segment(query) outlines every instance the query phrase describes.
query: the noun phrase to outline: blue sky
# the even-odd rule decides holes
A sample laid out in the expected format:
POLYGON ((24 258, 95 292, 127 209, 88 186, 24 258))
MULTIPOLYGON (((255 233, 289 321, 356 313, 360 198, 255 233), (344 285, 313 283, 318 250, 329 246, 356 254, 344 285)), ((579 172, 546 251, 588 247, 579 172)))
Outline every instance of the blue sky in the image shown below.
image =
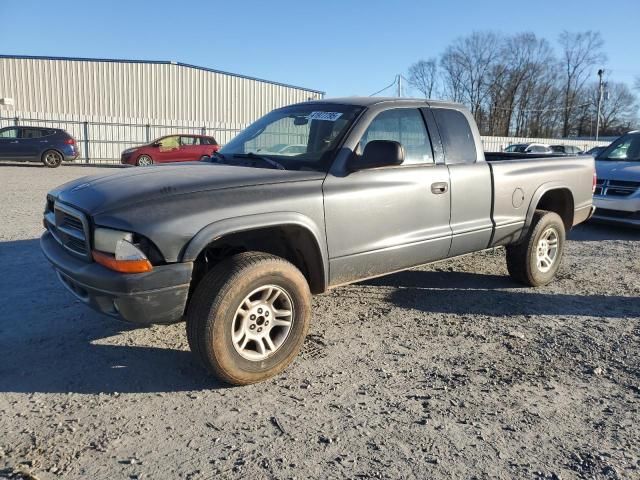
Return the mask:
POLYGON ((600 1, 538 0, 534 2, 495 1, 353 0, 294 1, 134 0, 28 0, 14 1, 0 0, 0 54, 10 54, 172 60, 199 65, 326 91, 329 96, 368 95, 391 83, 396 73, 405 73, 409 65, 419 59, 437 56, 452 40, 476 30, 490 30, 500 33, 531 31, 553 42, 564 28, 571 31, 598 30, 603 34, 608 61, 605 65, 612 80, 631 82, 640 75, 640 51, 637 46, 638 18, 638 1, 620 0, 610 4, 600 1))

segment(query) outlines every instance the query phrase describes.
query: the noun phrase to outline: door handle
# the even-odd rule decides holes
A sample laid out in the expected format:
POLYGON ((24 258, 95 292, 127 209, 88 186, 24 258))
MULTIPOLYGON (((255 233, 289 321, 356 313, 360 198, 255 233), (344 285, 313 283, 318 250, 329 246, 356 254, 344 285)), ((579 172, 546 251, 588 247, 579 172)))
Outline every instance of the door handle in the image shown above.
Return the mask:
POLYGON ((10 143, 17 143, 15 144, 19 143, 16 139, 15 141, 11 141, 10 143))
POLYGON ((46 140, 42 140, 44 141, 39 141, 39 143, 48 143, 48 141, 46 140))
POLYGON ((448 190, 448 183, 446 182, 437 182, 432 184, 431 185, 431 192, 434 194, 443 194, 447 192, 448 190))

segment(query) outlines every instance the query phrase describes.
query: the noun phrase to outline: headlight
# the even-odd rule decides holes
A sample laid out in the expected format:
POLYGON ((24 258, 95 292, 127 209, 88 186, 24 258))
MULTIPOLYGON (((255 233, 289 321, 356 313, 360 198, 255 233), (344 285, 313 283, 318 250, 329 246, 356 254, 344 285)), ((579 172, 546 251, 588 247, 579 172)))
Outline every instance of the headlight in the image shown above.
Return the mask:
POLYGON ((123 273, 141 273, 151 271, 153 268, 147 257, 133 242, 133 234, 128 232, 121 231, 103 228, 96 228, 94 231, 94 250, 92 253, 93 259, 98 263, 112 270, 123 273))
POLYGON ((94 233, 94 249, 103 252, 115 254, 118 241, 123 240, 130 242, 133 240, 133 234, 128 232, 104 228, 95 228, 94 233))
POLYGON ((130 149, 126 149, 121 153, 125 154, 128 154, 133 152, 137 150, 137 148, 128 148, 130 149))

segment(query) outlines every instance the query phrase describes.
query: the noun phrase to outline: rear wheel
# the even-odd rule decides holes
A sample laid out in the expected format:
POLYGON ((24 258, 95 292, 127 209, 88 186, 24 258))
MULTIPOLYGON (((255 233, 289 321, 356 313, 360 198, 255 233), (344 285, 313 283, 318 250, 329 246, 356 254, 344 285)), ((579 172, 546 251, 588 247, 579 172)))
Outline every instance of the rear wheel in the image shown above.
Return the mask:
POLYGON ((205 161, 209 159, 210 157, 207 155, 203 155, 200 159, 201 161, 205 161))
POLYGON ((507 246, 507 267, 512 279, 529 286, 540 286, 548 284, 555 276, 560 266, 565 242, 565 229, 564 224, 560 216, 553 212, 538 210, 534 215, 531 227, 525 238, 520 244, 507 246))
POLYGON ((310 323, 311 296, 306 279, 296 267, 282 258, 258 252, 248 252, 235 255, 221 262, 205 275, 195 290, 187 311, 187 334, 190 347, 194 354, 209 371, 225 382, 237 385, 245 385, 265 380, 283 371, 297 355, 304 341, 310 323))
POLYGON ((149 166, 153 164, 153 160, 149 155, 143 154, 137 158, 136 163, 137 166, 149 166))
POLYGON ((60 166, 63 162, 63 158, 62 154, 57 151, 53 150, 47 150, 42 156, 42 162, 46 167, 51 168, 56 168, 60 166))

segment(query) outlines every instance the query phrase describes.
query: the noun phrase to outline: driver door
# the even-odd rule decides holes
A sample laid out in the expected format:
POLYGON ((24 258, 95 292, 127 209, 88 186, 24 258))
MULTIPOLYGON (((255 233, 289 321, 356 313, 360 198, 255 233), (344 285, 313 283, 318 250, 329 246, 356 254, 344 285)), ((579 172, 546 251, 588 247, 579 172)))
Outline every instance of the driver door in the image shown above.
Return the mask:
POLYGON ((180 137, 176 135, 174 136, 170 136, 164 137, 158 140, 159 145, 153 155, 153 160, 157 162, 170 162, 179 161, 180 143, 180 137))
POLYGON ((431 142, 422 112, 417 108, 393 108, 379 113, 370 123, 360 141, 357 154, 363 151, 366 143, 372 140, 391 140, 399 142, 405 150, 405 161, 400 165, 350 172, 343 176, 329 174, 324 184, 325 220, 330 262, 330 285, 336 285, 400 270, 446 257, 451 246, 449 173, 446 165, 435 163, 431 142))

